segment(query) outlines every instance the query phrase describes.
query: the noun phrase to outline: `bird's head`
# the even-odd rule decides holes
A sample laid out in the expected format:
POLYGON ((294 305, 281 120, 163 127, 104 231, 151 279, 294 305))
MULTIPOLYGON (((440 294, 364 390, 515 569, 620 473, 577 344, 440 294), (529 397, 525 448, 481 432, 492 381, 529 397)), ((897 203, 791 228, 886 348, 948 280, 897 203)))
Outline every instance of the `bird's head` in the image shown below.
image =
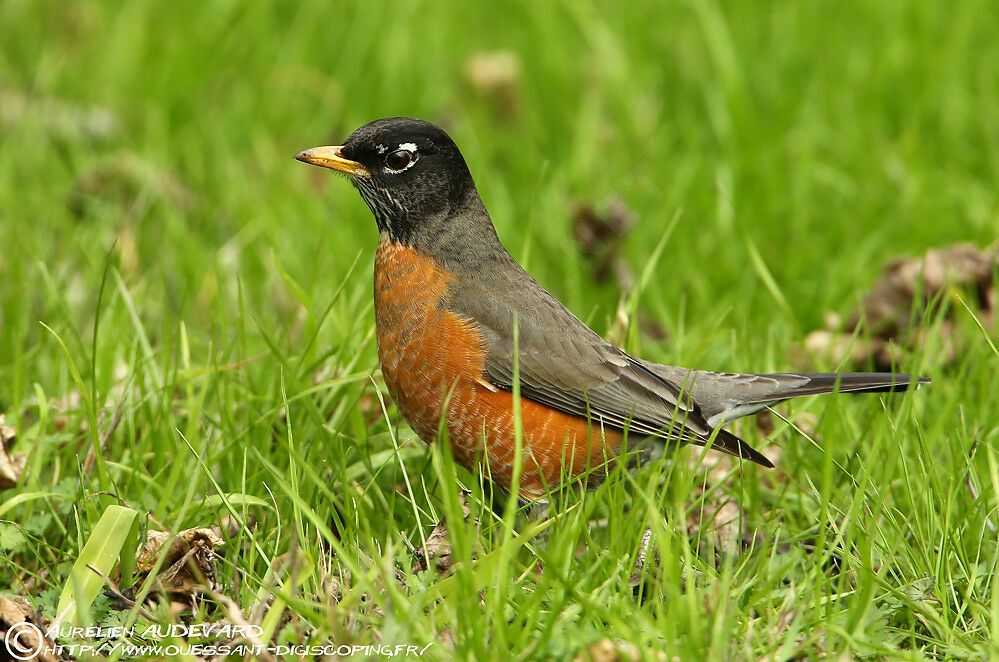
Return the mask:
POLYGON ((393 240, 409 243, 420 235, 443 231, 457 219, 467 207, 481 208, 472 178, 464 159, 452 139, 440 128, 426 121, 408 118, 388 118, 375 121, 360 127, 347 138, 343 145, 318 147, 301 152, 294 158, 307 163, 328 168, 346 175, 358 190, 374 215, 380 231, 389 235, 393 240))

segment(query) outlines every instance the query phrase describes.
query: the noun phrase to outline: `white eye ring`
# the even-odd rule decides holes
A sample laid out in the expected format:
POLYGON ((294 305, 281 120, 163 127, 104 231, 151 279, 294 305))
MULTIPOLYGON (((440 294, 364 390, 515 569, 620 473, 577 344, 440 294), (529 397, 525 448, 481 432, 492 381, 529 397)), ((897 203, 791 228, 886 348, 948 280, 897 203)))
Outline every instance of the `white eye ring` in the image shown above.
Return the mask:
POLYGON ((393 173, 400 173, 412 167, 419 158, 415 150, 403 149, 398 149, 386 155, 385 157, 386 171, 393 173))

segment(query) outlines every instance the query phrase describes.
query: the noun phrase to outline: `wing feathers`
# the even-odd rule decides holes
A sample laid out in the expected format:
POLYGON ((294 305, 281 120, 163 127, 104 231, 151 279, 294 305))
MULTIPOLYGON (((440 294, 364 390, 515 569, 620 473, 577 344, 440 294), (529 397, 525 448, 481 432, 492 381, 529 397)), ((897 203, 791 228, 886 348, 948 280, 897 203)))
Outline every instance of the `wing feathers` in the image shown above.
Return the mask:
POLYGON ((492 257, 507 263, 480 270, 477 278, 464 278, 442 303, 480 329, 487 352, 483 379, 496 387, 512 390, 515 319, 519 330, 518 354, 521 393, 527 398, 556 409, 636 434, 703 445, 713 438, 714 448, 771 467, 769 460, 729 432, 714 428, 721 423, 791 397, 831 392, 875 392, 903 390, 913 383, 926 383, 926 379, 882 373, 740 375, 699 371, 652 363, 633 358, 601 338, 532 279, 505 253, 492 257))

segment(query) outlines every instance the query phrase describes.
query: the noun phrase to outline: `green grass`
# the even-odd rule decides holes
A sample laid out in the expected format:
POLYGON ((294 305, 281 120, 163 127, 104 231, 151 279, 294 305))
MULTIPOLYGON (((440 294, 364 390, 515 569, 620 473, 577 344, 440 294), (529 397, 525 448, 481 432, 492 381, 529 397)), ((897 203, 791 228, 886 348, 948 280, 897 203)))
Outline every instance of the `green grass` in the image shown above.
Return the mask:
MULTIPOLYGON (((622 292, 612 283, 595 283, 571 236, 571 206, 623 200, 638 219, 621 252, 639 274, 673 218, 679 218, 636 306, 667 329, 667 340, 631 333, 627 348, 649 359, 720 370, 792 370, 790 350, 831 311, 847 315, 890 258, 960 241, 991 243, 999 228, 999 19, 988 2, 677 3, 435 3, 29 2, 0 2, 0 407, 29 458, 20 484, 0 493, 0 584, 52 612, 90 533, 108 506, 126 504, 173 530, 212 525, 230 511, 245 525, 222 548, 220 587, 250 618, 257 609, 274 640, 427 645, 428 659, 570 659, 601 638, 632 642, 647 659, 857 658, 976 659, 999 656, 997 572, 999 359, 966 308, 949 296, 939 304, 954 320, 960 353, 947 362, 937 316, 926 323, 927 343, 899 368, 934 376, 932 387, 903 397, 828 397, 793 404, 787 417, 814 414, 813 444, 779 420, 771 439, 781 452, 777 471, 742 465, 723 477, 696 472, 686 462, 656 466, 568 499, 553 516, 545 549, 482 510, 477 478, 417 441, 387 400, 376 369, 370 275, 376 232, 368 210, 345 182, 291 160, 297 150, 338 141, 363 122, 389 115, 417 116, 444 124, 462 148, 506 246, 554 294, 603 334, 611 328, 622 292), (466 81, 464 69, 472 54, 512 50, 521 63, 510 112, 466 81), (442 513, 450 513, 457 565, 452 574, 413 573, 409 544, 421 545, 442 513), (696 522, 731 497, 756 543, 716 554, 714 533, 696 522), (659 557, 637 598, 627 582, 645 527, 659 557), (472 491, 473 520, 461 527, 453 477, 472 491)), ((193 620, 219 620, 226 610, 208 599, 193 620)), ((751 421, 738 428, 754 445, 766 444, 751 421)), ((99 598, 93 617, 126 620, 112 611, 99 598)), ((165 622, 173 618, 165 602, 145 607, 165 622)))

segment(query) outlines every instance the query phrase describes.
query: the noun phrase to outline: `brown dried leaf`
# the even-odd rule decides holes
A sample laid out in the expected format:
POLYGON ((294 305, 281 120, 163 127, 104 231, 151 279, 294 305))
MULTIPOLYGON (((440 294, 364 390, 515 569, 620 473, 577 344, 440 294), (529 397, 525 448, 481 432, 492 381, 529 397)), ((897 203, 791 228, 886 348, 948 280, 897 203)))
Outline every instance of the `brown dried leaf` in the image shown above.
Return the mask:
POLYGON ((137 562, 137 573, 141 576, 147 575, 158 561, 164 545, 170 544, 156 580, 163 590, 192 596, 207 584, 209 590, 219 591, 216 575, 216 556, 215 549, 223 545, 223 540, 209 528, 192 528, 180 532, 175 535, 164 531, 150 530, 137 562))
MULTIPOLYGON (((733 474, 733 461, 729 455, 708 454, 700 466, 699 472, 708 474, 706 483, 698 477, 697 486, 693 488, 692 495, 695 499, 704 496, 700 506, 689 511, 687 517, 687 531, 690 538, 698 538, 705 552, 713 551, 726 555, 734 554, 748 534, 745 517, 739 502, 724 489, 717 489, 721 483, 731 482, 733 474)), ((700 460, 699 454, 689 453, 690 462, 695 466, 700 460)))
POLYGON ((618 254, 625 234, 634 224, 634 215, 620 199, 614 199, 607 206, 604 212, 600 213, 591 205, 580 203, 574 204, 573 215, 573 231, 580 251, 590 264, 594 279, 598 282, 603 282, 613 275, 620 289, 629 289, 634 283, 634 277, 628 265, 618 254))
POLYGON ((456 646, 456 636, 452 628, 446 627, 438 631, 436 638, 441 645, 447 649, 453 651, 456 646))
POLYGON ((465 66, 465 79, 472 91, 487 102, 498 117, 511 121, 518 114, 520 103, 521 62, 519 57, 514 51, 504 51, 479 52, 471 56, 465 66))
MULTIPOLYGON (((454 564, 452 553, 452 546, 448 537, 446 520, 442 518, 439 523, 435 526, 427 540, 425 549, 421 548, 414 549, 414 572, 420 572, 429 568, 431 564, 441 573, 447 572, 454 564)), ((460 495, 460 501, 464 518, 467 520, 470 514, 470 508, 467 502, 467 495, 463 491, 460 495)))
POLYGON ((0 489, 7 489, 16 486, 26 464, 27 456, 24 452, 12 453, 8 452, 16 438, 16 430, 6 425, 5 414, 0 414, 0 489))
POLYGON ((635 662, 642 659, 650 659, 664 661, 668 659, 666 652, 647 650, 643 652, 637 645, 621 640, 613 640, 606 638, 589 645, 574 658, 574 662, 635 662))
MULTIPOLYGON (((924 303, 947 287, 955 286, 972 290, 977 294, 976 299, 982 302, 988 297, 981 296, 992 289, 992 274, 999 265, 999 245, 982 251, 969 244, 958 244, 949 247, 929 250, 923 256, 915 258, 896 258, 887 264, 879 280, 864 299, 862 307, 863 316, 869 326, 880 338, 891 339, 917 325, 920 320, 911 316, 916 296, 922 297, 920 303, 924 303)), ((861 311, 856 311, 850 318, 849 329, 855 328, 861 318, 861 311)), ((917 306, 914 312, 918 315, 922 306, 917 306)))
MULTIPOLYGON (((918 328, 922 320, 921 313, 928 301, 948 288, 959 288, 968 292, 971 301, 978 304, 978 316, 987 329, 996 330, 996 295, 992 277, 999 266, 999 243, 981 251, 970 244, 958 244, 928 251, 924 255, 913 258, 896 258, 886 265, 881 276, 865 297, 859 310, 855 310, 844 325, 834 314, 827 315, 826 329, 814 331, 806 337, 800 362, 807 363, 806 356, 819 357, 822 361, 836 363, 846 355, 852 365, 874 364, 878 369, 889 370, 903 358, 904 352, 920 348, 925 340, 924 331, 918 328), (870 337, 853 337, 862 319, 871 333, 870 337)), ((945 360, 952 360, 956 357, 960 340, 955 337, 953 321, 943 320, 940 331, 944 344, 945 360)))
POLYGON ((13 599, 0 595, 0 641, 4 647, 0 651, 12 655, 17 652, 19 659, 29 659, 44 662, 56 662, 59 658, 46 650, 55 646, 54 642, 47 639, 44 633, 47 628, 39 616, 28 604, 17 598, 13 599))
MULTIPOLYGON (((225 514, 218 523, 212 525, 211 529, 214 534, 221 539, 228 540, 237 536, 241 530, 240 523, 237 519, 230 514, 225 514)), ((247 513, 245 524, 251 532, 255 529, 257 522, 256 514, 251 511, 247 513)))

